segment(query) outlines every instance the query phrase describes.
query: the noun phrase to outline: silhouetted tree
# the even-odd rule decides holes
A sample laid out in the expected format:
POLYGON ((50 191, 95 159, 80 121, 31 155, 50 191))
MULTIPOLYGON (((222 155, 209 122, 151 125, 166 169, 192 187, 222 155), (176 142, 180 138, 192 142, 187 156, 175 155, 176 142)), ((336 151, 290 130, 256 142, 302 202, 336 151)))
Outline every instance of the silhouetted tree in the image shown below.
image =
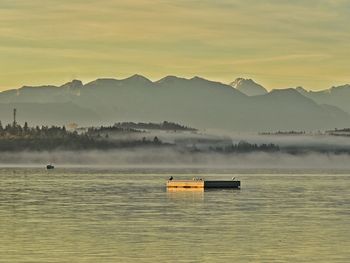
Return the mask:
POLYGON ((155 144, 159 144, 160 142, 159 138, 156 136, 155 136, 153 140, 153 141, 155 144))
POLYGON ((26 121, 23 128, 24 133, 27 134, 29 130, 28 124, 26 121))

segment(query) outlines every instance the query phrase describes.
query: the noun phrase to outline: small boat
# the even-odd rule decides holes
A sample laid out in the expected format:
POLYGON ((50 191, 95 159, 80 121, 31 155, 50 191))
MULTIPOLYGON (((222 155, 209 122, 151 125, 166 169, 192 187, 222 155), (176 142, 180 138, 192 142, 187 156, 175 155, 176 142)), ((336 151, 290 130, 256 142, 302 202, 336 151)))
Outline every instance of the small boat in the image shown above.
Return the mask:
POLYGON ((54 169, 54 166, 52 164, 48 164, 46 167, 47 171, 48 170, 54 169))
POLYGON ((202 179, 186 180, 173 180, 173 179, 167 181, 167 187, 168 189, 173 188, 183 188, 192 189, 196 188, 207 189, 239 189, 240 187, 240 181, 232 180, 206 180, 202 179))

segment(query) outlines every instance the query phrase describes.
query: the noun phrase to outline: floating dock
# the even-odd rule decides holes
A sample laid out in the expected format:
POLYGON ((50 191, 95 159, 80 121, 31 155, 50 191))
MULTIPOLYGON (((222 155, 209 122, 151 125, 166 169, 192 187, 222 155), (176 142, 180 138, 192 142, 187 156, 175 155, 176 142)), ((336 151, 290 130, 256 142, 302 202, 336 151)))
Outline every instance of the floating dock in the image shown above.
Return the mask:
POLYGON ((239 189, 240 187, 240 181, 234 181, 214 180, 210 181, 206 180, 168 180, 167 183, 167 188, 169 189, 173 188, 192 189, 239 189))

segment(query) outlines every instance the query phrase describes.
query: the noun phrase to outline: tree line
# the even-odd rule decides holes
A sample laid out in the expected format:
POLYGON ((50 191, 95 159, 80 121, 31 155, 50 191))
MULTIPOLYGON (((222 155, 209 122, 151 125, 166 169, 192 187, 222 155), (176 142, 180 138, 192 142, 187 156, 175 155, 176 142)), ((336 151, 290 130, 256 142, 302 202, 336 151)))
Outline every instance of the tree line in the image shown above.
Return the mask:
POLYGON ((240 141, 238 144, 234 144, 222 147, 210 147, 210 150, 215 152, 226 153, 239 153, 260 152, 276 152, 280 151, 280 147, 277 145, 271 143, 269 144, 259 144, 261 145, 256 144, 252 144, 244 141, 240 141))
POLYGON ((128 129, 145 130, 161 130, 182 131, 197 131, 196 129, 182 125, 172 122, 164 121, 161 123, 154 123, 148 122, 150 123, 137 122, 139 123, 131 122, 121 122, 114 124, 115 129, 116 128, 128 129))
POLYGON ((157 137, 150 139, 144 137, 140 139, 120 140, 108 140, 108 133, 103 133, 107 130, 103 127, 94 129, 92 133, 90 129, 90 131, 79 133, 75 130, 67 130, 65 126, 43 126, 29 127, 27 122, 22 126, 18 124, 8 124, 4 128, 0 121, 0 151, 15 151, 30 150, 34 151, 51 150, 78 150, 97 149, 104 150, 120 148, 137 147, 153 147, 168 146, 157 137))

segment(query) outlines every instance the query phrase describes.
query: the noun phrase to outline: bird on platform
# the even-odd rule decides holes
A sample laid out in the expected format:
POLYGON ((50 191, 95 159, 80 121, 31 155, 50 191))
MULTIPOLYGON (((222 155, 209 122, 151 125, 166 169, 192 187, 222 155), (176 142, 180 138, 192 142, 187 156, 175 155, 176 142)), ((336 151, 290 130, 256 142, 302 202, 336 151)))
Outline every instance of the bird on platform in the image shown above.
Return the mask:
POLYGON ((169 181, 173 180, 173 176, 172 175, 169 179, 169 181))

